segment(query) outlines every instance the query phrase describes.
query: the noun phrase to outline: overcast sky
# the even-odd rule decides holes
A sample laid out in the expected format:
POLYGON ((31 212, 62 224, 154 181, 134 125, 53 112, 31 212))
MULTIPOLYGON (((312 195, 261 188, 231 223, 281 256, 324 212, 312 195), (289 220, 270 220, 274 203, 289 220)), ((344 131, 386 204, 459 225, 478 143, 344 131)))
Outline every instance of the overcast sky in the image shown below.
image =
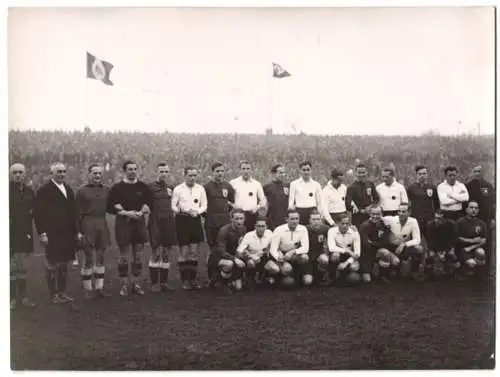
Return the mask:
POLYGON ((14 9, 9 13, 9 127, 19 129, 82 129, 86 123, 94 130, 122 130, 202 132, 263 132, 271 124, 276 132, 292 132, 291 123, 308 133, 369 134, 418 134, 434 128, 447 135, 475 129, 480 121, 482 133, 494 133, 494 12, 491 8, 305 9, 68 9, 14 9), (115 65, 110 78, 116 86, 107 86, 98 81, 86 79, 86 50, 115 65), (279 63, 293 75, 285 79, 272 79, 271 62, 279 63))

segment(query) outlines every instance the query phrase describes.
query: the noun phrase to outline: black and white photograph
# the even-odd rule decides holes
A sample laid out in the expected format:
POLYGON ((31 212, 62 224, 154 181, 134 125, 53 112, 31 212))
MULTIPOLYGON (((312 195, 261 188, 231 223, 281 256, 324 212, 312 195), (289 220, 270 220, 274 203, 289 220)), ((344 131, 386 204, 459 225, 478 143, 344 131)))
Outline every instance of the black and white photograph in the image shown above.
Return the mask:
POLYGON ((10 7, 7 12, 8 142, 10 285, 10 370, 15 371, 348 371, 495 369, 496 207, 496 6, 330 7, 137 7, 10 7))

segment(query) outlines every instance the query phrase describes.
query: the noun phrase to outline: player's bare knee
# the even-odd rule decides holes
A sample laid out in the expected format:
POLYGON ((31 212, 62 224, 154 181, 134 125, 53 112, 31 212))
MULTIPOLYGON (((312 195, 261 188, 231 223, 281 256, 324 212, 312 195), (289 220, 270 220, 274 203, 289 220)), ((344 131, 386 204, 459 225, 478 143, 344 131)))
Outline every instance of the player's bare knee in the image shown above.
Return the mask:
POLYGON ((286 276, 288 276, 292 275, 293 271, 293 268, 291 264, 287 262, 285 262, 281 267, 281 273, 286 276))
POLYGON ((231 273, 232 269, 233 269, 234 265, 233 261, 225 259, 224 259, 220 261, 219 262, 218 264, 221 271, 222 272, 227 273, 231 273))
POLYGON ((365 283, 370 283, 371 281, 371 275, 368 273, 363 273, 362 276, 362 281, 365 283))
POLYGON ((474 253, 475 258, 478 259, 485 259, 486 254, 484 249, 482 248, 477 248, 474 253))
POLYGON ((246 267, 251 270, 255 269, 257 265, 255 261, 253 259, 249 259, 246 263, 246 267))
POLYGON ((309 256, 306 254, 301 254, 297 256, 297 263, 303 265, 308 263, 309 261, 309 256))
POLYGON ((355 261, 351 263, 349 267, 349 270, 353 272, 358 272, 360 268, 360 265, 358 261, 355 261))
POLYGON ((330 256, 330 262, 334 264, 339 262, 340 260, 340 254, 338 253, 332 253, 330 256))
POLYGON ((303 285, 307 286, 312 284, 313 280, 313 276, 309 274, 306 274, 302 277, 302 281, 303 285))
POLYGON ((329 262, 329 260, 328 255, 324 254, 322 254, 318 256, 317 261, 318 265, 323 268, 328 266, 329 262))
POLYGON ((465 265, 470 268, 475 268, 477 264, 476 260, 472 258, 470 258, 465 261, 465 265))
POLYGON ((280 270, 280 268, 278 264, 273 261, 269 261, 265 264, 264 268, 268 273, 272 275, 276 275, 279 274, 280 270))

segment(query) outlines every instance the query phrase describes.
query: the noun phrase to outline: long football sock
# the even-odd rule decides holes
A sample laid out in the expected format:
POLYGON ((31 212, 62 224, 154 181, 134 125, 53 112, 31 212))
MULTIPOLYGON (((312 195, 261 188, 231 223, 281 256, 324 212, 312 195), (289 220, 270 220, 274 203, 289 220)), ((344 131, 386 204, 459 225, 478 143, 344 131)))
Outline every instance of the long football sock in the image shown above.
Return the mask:
POLYGON ((152 260, 150 260, 148 265, 149 269, 150 278, 151 282, 152 285, 156 285, 158 282, 159 275, 160 271, 160 263, 152 260))
POLYGON ((57 268, 57 293, 61 293, 65 292, 67 283, 67 265, 65 262, 64 264, 60 264, 57 268))
POLYGON ((170 268, 170 263, 166 262, 161 262, 160 265, 159 273, 160 283, 162 285, 166 284, 168 281, 169 272, 170 268))
POLYGON ((56 268, 52 267, 53 268, 46 268, 46 280, 48 288, 50 295, 50 297, 53 297, 57 292, 57 272, 56 268))
POLYGON ((92 291, 92 277, 93 269, 91 268, 85 268, 85 267, 81 269, 81 274, 83 289, 88 292, 88 291, 92 291))
POLYGON ((186 261, 179 261, 178 264, 179 275, 182 283, 185 283, 188 279, 188 275, 186 267, 186 261))
POLYGON ((103 265, 99 266, 94 266, 95 290, 102 290, 104 286, 104 282, 105 266, 103 265))

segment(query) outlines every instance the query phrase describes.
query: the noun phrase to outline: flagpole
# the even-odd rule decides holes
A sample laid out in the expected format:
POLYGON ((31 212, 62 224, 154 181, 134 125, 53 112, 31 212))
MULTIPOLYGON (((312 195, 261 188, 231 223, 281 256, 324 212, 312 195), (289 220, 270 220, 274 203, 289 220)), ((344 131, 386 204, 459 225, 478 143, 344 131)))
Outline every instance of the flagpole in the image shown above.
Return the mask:
POLYGON ((274 133, 272 122, 273 99, 272 92, 272 83, 274 71, 274 68, 272 74, 268 76, 268 94, 268 104, 267 108, 268 114, 268 128, 272 131, 270 132, 274 133))

